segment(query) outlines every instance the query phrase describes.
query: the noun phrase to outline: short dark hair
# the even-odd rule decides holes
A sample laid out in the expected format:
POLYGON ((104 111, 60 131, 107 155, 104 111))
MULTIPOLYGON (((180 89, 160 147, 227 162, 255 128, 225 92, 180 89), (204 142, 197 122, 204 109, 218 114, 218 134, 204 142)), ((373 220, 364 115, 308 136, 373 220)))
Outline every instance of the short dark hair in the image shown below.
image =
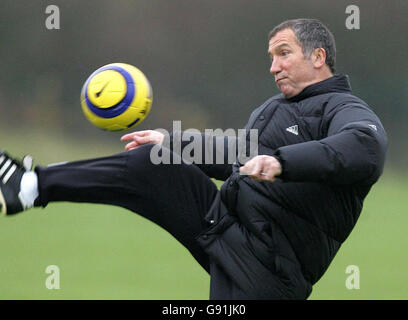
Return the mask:
POLYGON ((335 73, 336 55, 336 49, 334 36, 326 26, 317 19, 294 19, 292 20, 288 20, 283 22, 274 28, 269 34, 268 41, 279 32, 286 29, 290 29, 294 32, 296 39, 301 47, 303 54, 307 57, 309 57, 313 50, 317 48, 323 48, 326 52, 326 63, 333 74, 335 73))

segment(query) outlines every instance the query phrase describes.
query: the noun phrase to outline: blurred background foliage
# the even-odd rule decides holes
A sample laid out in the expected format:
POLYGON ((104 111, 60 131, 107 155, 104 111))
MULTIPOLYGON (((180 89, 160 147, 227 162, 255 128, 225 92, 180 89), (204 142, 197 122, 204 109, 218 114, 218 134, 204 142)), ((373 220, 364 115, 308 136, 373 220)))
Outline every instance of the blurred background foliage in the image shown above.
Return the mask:
MULTIPOLYGON (((306 1, 240 0, 63 0, 1 0, 0 8, 0 146, 16 155, 33 154, 40 164, 100 156, 122 151, 121 134, 101 131, 87 122, 80 109, 79 96, 83 83, 95 69, 112 62, 126 62, 139 67, 148 77, 153 87, 154 100, 150 116, 136 129, 172 128, 172 120, 182 120, 182 129, 229 128, 239 129, 244 126, 252 110, 278 91, 270 74, 267 53, 267 35, 274 26, 286 19, 303 17, 318 18, 329 27, 335 36, 337 47, 337 71, 349 75, 354 93, 367 102, 382 120, 390 140, 386 172, 367 199, 365 210, 352 234, 321 281, 317 285, 311 298, 375 298, 408 298, 408 278, 406 274, 408 259, 406 252, 407 199, 406 164, 408 157, 407 123, 408 119, 408 39, 407 0, 336 1, 310 0, 306 1), (361 291, 349 291, 344 288, 345 269, 348 264, 356 264, 362 267, 361 291), (61 18, 60 30, 47 30, 45 26, 45 8, 51 4, 59 6, 61 18), (352 3, 360 8, 360 30, 347 30, 345 8, 352 3)), ((40 214, 36 217, 28 213, 1 221, 0 250, 3 262, 0 271, 0 298, 208 298, 208 277, 176 241, 156 226, 132 214, 117 214, 125 209, 82 204, 52 204, 46 210, 32 209, 40 214), (64 291, 51 292, 44 289, 44 268, 49 264, 58 264, 64 271, 64 291), (148 246, 139 245, 147 240, 148 246)))
POLYGON ((269 60, 266 53, 268 32, 277 24, 286 19, 301 17, 319 18, 332 30, 337 42, 337 72, 349 74, 354 93, 366 101, 381 118, 390 138, 390 151, 388 155, 388 165, 403 166, 407 159, 408 80, 407 76, 408 24, 406 17, 408 1, 391 0, 353 1, 360 8, 361 30, 349 30, 345 27, 346 9, 351 1, 191 0, 97 0, 82 1, 76 0, 35 1, 23 0, 1 0, 0 5, 0 36, 2 43, 0 54, 0 125, 28 131, 36 127, 46 130, 51 134, 59 132, 65 136, 86 137, 117 143, 119 135, 102 132, 88 124, 80 110, 79 95, 83 82, 97 68, 110 62, 127 62, 140 68, 149 78, 155 91, 152 112, 139 129, 172 128, 172 120, 181 120, 183 129, 192 128, 240 128, 244 126, 252 110, 278 91, 269 72, 269 60), (45 9, 51 3, 60 8, 61 21, 60 30, 48 30, 45 26, 45 9))

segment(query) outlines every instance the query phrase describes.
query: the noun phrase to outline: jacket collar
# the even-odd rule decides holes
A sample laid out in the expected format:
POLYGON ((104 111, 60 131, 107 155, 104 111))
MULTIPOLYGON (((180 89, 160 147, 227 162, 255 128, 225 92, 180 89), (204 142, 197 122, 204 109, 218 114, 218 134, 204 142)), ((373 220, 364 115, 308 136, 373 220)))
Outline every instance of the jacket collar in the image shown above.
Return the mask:
POLYGON ((286 100, 292 102, 298 102, 302 100, 316 95, 334 92, 351 93, 351 87, 348 75, 338 74, 317 83, 315 83, 305 88, 297 95, 286 100))

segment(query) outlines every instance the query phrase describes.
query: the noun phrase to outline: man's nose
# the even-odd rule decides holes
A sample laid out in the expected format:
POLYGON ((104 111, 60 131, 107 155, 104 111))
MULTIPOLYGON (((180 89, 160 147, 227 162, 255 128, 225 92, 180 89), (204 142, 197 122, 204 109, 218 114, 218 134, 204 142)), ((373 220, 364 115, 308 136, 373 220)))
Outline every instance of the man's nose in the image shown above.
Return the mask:
POLYGON ((270 71, 271 74, 275 75, 281 71, 280 63, 279 63, 278 59, 274 59, 271 64, 270 71))

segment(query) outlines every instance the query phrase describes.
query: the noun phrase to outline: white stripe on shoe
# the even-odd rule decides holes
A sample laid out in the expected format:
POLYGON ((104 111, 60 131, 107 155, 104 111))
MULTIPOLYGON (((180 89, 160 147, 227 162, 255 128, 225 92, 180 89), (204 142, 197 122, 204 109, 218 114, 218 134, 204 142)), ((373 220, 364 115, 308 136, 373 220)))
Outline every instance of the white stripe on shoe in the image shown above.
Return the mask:
POLYGON ((5 163, 0 170, 0 176, 5 172, 11 163, 11 161, 9 158, 5 163))
POLYGON ((7 215, 7 209, 5 200, 3 195, 1 191, 1 188, 0 191, 0 197, 1 211, 0 211, 2 215, 7 215))
POLYGON ((9 179, 14 172, 16 171, 17 167, 14 163, 13 165, 4 177, 2 181, 3 181, 3 184, 6 184, 9 179))

